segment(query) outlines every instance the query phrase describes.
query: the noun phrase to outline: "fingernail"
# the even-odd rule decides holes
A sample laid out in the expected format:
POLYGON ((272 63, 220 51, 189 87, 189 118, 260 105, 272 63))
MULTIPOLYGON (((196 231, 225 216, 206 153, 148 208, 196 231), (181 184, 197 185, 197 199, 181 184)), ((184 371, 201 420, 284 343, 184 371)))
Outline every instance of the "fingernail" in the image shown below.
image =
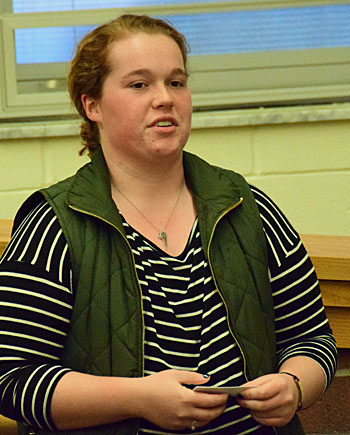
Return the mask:
POLYGON ((207 379, 208 378, 211 376, 208 374, 203 374, 202 376, 207 379))

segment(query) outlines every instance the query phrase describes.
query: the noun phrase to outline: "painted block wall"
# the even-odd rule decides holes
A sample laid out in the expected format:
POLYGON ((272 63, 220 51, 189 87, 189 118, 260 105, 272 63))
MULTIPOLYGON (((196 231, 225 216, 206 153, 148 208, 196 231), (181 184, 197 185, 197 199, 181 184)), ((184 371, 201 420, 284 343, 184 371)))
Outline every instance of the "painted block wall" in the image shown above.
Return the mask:
POLYGON ((245 176, 249 182, 266 192, 277 203, 299 233, 339 235, 350 235, 350 121, 333 122, 313 122, 301 124, 290 124, 227 128, 217 131, 213 129, 205 131, 199 130, 194 131, 186 149, 202 156, 210 162, 239 172, 245 176))
MULTIPOLYGON (((244 175, 249 181, 269 194, 281 208, 299 233, 342 235, 350 235, 350 121, 324 121, 303 123, 202 129, 194 129, 186 149, 199 155, 214 164, 234 170, 244 175)), ((81 141, 78 136, 11 139, 0 140, 0 218, 11 219, 22 202, 30 193, 41 187, 49 185, 73 174, 89 158, 77 156, 81 141)))

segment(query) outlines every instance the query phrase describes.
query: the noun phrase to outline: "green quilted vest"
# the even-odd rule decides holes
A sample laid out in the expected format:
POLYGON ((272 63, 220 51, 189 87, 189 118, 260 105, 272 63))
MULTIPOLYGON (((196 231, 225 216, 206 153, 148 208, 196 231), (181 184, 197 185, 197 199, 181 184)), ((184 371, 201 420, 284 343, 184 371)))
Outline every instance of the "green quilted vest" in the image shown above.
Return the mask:
MULTIPOLYGON (((81 372, 98 375, 130 377, 143 377, 143 350, 144 328, 141 292, 137 279, 133 256, 125 235, 119 213, 111 197, 108 173, 102 152, 97 150, 91 162, 80 169, 75 176, 41 191, 56 213, 69 246, 73 270, 73 284, 76 294, 70 329, 62 359, 62 364, 81 372)), ((254 198, 245 180, 236 173, 211 166, 196 156, 184 152, 184 163, 186 180, 194 196, 203 246, 216 283, 226 307, 229 328, 243 355, 245 376, 248 380, 276 371, 276 351, 272 297, 267 272, 267 258, 265 240, 261 221, 254 198)), ((137 433, 138 420, 127 420, 116 424, 82 430, 58 432, 67 435, 99 434, 108 435, 131 435, 137 433)), ((297 435, 303 432, 296 416, 287 427, 275 429, 279 435, 297 435)), ((31 207, 40 196, 37 192, 26 203, 22 212, 31 207)), ((39 434, 52 434, 52 432, 35 431, 39 434)))

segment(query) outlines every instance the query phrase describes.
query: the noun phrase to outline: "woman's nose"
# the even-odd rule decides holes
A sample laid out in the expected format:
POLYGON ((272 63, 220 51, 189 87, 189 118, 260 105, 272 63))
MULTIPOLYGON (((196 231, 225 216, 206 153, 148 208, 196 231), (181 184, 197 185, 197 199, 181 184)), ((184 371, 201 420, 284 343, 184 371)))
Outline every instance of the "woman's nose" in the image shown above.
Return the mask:
POLYGON ((164 106, 168 106, 171 107, 174 103, 172 95, 170 89, 165 85, 159 85, 161 86, 157 86, 154 92, 153 102, 153 106, 156 108, 164 106))

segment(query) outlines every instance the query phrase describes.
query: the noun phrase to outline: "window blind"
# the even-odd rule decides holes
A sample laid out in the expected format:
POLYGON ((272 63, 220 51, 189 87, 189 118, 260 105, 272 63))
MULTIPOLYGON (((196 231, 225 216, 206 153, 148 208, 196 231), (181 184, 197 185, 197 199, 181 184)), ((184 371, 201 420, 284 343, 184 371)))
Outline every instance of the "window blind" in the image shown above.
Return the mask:
MULTIPOLYGON (((268 10, 238 11, 219 13, 197 14, 160 17, 169 21, 186 36, 190 46, 190 55, 209 55, 233 53, 250 53, 262 51, 269 51, 324 48, 350 46, 350 5, 334 5, 303 8, 295 8, 268 10)), ((72 54, 77 43, 83 35, 93 28, 83 26, 79 27, 54 27, 30 29, 15 29, 16 55, 17 63, 67 62, 72 58, 72 54)))
POLYGON ((186 36, 190 46, 189 68, 190 82, 195 110, 217 110, 231 108, 275 105, 335 102, 350 101, 350 1, 333 0, 323 1, 234 0, 230 1, 209 0, 0 0, 0 118, 45 116, 73 114, 66 90, 66 79, 67 69, 78 42, 86 33, 96 26, 128 11, 128 7, 132 7, 131 11, 167 19, 186 36))
POLYGON ((220 0, 157 0, 159 1, 151 0, 85 0, 13 0, 13 11, 17 13, 40 12, 55 11, 82 10, 101 8, 128 7, 163 5, 185 4, 202 3, 217 3, 222 1, 220 0))

